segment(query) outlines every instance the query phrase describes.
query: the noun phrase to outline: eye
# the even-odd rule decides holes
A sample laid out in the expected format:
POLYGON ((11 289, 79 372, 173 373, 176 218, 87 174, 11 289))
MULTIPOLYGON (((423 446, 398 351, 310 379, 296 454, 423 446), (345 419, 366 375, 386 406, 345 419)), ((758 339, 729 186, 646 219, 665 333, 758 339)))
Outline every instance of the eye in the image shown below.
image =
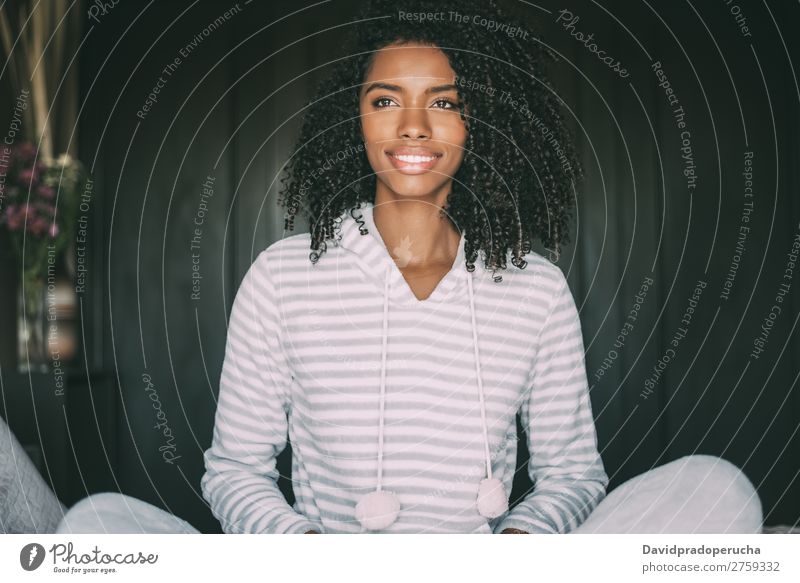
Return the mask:
POLYGON ((392 101, 390 98, 386 97, 380 97, 372 101, 372 105, 377 108, 380 109, 387 107, 387 105, 379 105, 386 102, 391 103, 392 101))
POLYGON ((434 105, 439 104, 444 104, 439 107, 440 108, 452 110, 458 110, 459 108, 458 104, 448 99, 441 99, 434 102, 434 105))

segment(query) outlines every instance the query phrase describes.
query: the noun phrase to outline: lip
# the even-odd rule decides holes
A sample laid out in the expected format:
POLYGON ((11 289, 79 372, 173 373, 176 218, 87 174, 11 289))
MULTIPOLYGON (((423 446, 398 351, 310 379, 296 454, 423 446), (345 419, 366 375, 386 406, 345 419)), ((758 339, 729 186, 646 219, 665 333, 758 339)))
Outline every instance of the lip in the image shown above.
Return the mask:
POLYGON ((424 173, 431 170, 442 156, 442 154, 426 148, 416 147, 400 147, 385 152, 394 167, 401 173, 411 175, 424 173), (431 158, 431 160, 418 162, 410 162, 401 160, 395 156, 399 155, 406 156, 417 156, 431 158))

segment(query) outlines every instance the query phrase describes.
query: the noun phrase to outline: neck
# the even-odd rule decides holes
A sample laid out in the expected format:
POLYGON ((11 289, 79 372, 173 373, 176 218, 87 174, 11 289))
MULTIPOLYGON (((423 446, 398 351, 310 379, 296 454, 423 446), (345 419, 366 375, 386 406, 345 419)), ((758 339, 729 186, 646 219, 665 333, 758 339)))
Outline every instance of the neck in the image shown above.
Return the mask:
POLYGON ((424 267, 443 264, 449 267, 456 257, 461 236, 448 218, 438 216, 443 205, 434 200, 384 196, 377 192, 373 208, 373 220, 390 254, 400 267, 424 267))

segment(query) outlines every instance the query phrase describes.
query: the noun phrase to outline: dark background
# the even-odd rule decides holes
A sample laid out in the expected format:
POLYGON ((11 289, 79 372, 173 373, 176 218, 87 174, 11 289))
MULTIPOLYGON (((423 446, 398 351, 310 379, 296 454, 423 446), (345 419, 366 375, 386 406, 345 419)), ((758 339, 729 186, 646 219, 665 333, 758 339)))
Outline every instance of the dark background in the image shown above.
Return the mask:
MULTIPOLYGON (((748 356, 775 296, 798 225, 798 83, 791 63, 798 60, 796 31, 800 15, 797 3, 738 1, 753 37, 744 37, 724 2, 566 2, 580 20, 575 29, 593 33, 599 45, 624 62, 632 76, 620 80, 554 22, 564 3, 501 2, 511 12, 539 25, 543 40, 566 57, 552 71, 579 140, 588 179, 579 187, 575 235, 558 262, 568 277, 581 314, 591 395, 602 455, 613 487, 649 469, 693 452, 718 455, 740 466, 758 489, 768 525, 800 521, 800 395, 797 390, 800 350, 797 331, 799 279, 798 275, 759 360, 748 356), (687 193, 678 132, 650 63, 659 59, 686 112, 699 180, 693 196, 687 193), (743 152, 754 151, 755 199, 749 234, 729 300, 719 298, 735 250, 743 201, 743 152), (645 382, 668 347, 698 279, 708 282, 686 336, 649 397, 641 397, 645 382), (600 381, 594 375, 610 352, 645 276, 654 279, 633 330, 600 381)), ((21 375, 14 372, 14 304, 16 277, 3 238, 0 294, 3 413, 65 505, 98 491, 122 491, 172 511, 205 532, 220 532, 199 492, 204 450, 210 445, 229 309, 241 278, 259 251, 283 236, 282 212, 276 209, 277 173, 290 153, 302 106, 327 63, 341 54, 341 35, 359 2, 335 1, 302 11, 311 2, 253 1, 198 45, 170 78, 144 121, 135 116, 163 69, 202 29, 233 5, 217 1, 121 2, 97 23, 86 21, 86 41, 80 50, 79 155, 96 179, 90 224, 88 291, 78 297, 80 355, 71 366, 66 398, 53 398, 52 375, 21 375), (205 176, 217 176, 201 243, 201 300, 191 300, 191 236, 205 176), (177 463, 165 463, 158 449, 164 443, 141 379, 149 373, 175 437, 177 463)), ((281 455, 282 487, 292 503, 289 448, 281 455)), ((0 127, 7 127, 12 107, 11 91, 3 87, 0 127)), ((531 487, 524 471, 519 471, 511 502, 531 487)), ((519 461, 522 468, 528 456, 522 440, 519 461)))

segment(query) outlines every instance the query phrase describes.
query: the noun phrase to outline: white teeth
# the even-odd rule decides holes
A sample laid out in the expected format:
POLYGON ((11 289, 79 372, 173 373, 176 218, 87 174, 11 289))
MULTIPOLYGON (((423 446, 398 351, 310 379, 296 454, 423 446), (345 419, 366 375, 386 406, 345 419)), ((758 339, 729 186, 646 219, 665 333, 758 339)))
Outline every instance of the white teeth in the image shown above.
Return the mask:
POLYGON ((394 157, 404 162, 411 163, 422 163, 429 162, 435 159, 437 157, 428 157, 409 155, 394 155, 394 157))

